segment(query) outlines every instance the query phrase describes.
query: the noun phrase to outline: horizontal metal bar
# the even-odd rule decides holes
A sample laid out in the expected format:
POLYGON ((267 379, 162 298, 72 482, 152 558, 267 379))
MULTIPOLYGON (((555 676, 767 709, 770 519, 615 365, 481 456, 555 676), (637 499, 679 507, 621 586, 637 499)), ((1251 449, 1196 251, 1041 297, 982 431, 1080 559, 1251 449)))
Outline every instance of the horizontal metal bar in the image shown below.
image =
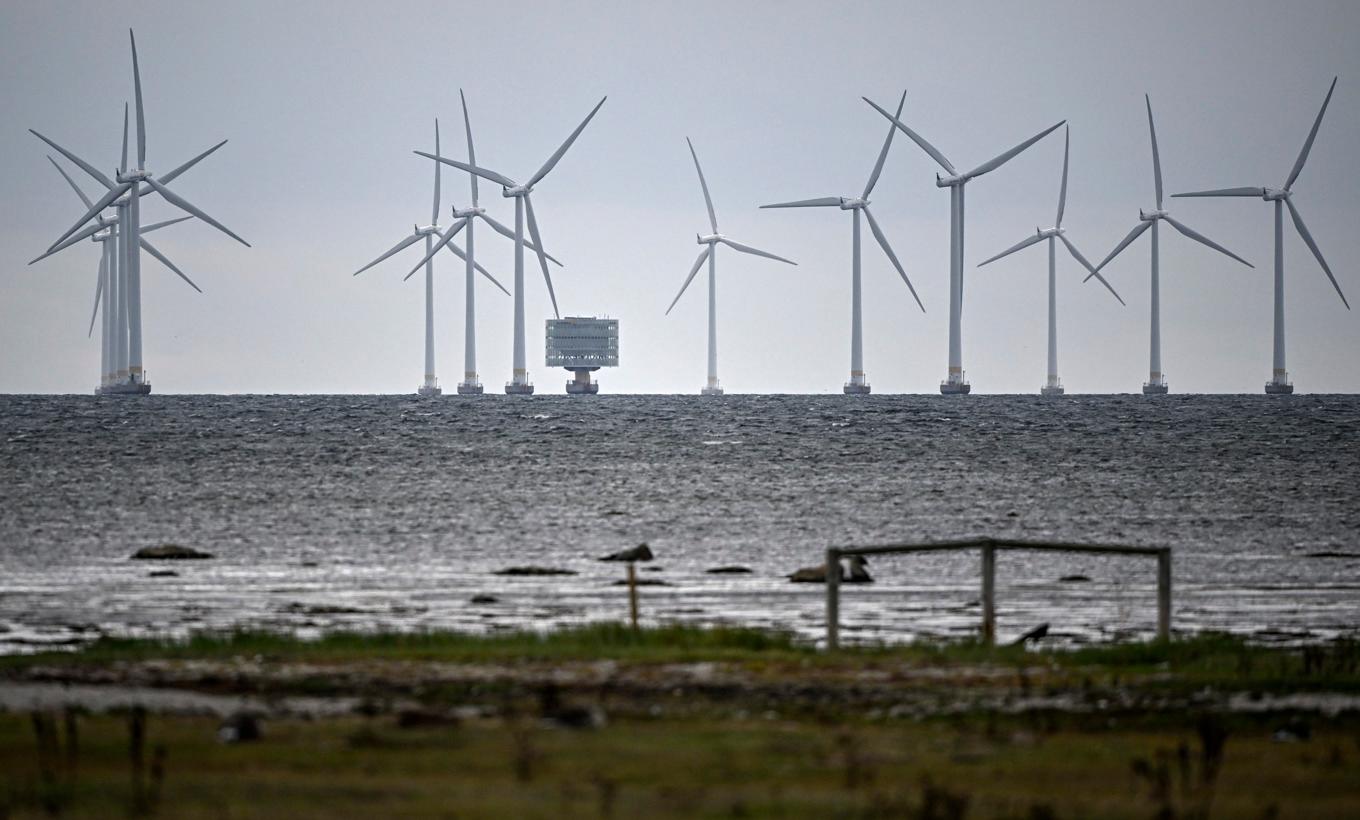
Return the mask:
POLYGON ((991 539, 973 539, 956 541, 901 544, 873 545, 859 547, 850 546, 833 548, 839 556, 860 555, 859 556, 969 549, 988 547, 1004 550, 1020 550, 1104 554, 1156 556, 1170 552, 1170 548, 1121 545, 1109 545, 991 539))

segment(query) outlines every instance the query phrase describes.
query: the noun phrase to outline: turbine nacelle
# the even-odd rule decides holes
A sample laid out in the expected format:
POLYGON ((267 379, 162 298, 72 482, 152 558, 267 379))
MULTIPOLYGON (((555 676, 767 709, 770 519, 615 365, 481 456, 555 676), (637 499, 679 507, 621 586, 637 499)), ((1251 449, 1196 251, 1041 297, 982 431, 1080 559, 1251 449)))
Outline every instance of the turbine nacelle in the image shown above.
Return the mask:
POLYGON ((1145 211, 1140 208, 1139 215, 1140 221, 1152 222, 1169 217, 1169 212, 1163 209, 1149 211, 1145 211))
POLYGON ((485 214, 486 210, 482 207, 474 207, 463 209, 455 207, 452 210, 452 215, 455 219, 464 218, 470 218, 485 214))
POLYGON ((1292 196, 1292 192, 1283 189, 1265 188, 1262 198, 1266 201, 1278 201, 1287 200, 1292 196))
POLYGON ((414 234, 418 236, 429 236, 433 235, 438 236, 441 232, 441 226, 435 224, 425 226, 414 226, 414 234))
POLYGON ((1059 237, 1065 234, 1065 229, 1054 227, 1046 229, 1038 228, 1036 226, 1036 234, 1040 237, 1046 239, 1055 237, 1059 237))
POLYGON ((145 180, 152 176, 150 172, 143 169, 125 171, 115 171, 115 178, 118 183, 125 183, 140 182, 145 180))
POLYGON ((943 188, 959 186, 969 181, 967 176, 958 174, 945 177, 940 175, 937 171, 936 176, 936 187, 943 188))
POLYGON ((862 197, 855 198, 847 197, 840 197, 840 209, 845 210, 855 210, 865 208, 870 202, 862 197))
POLYGON ((696 234, 696 240, 697 244, 702 244, 713 245, 721 241, 725 238, 723 234, 717 233, 707 235, 702 235, 696 234))
POLYGON ((533 187, 524 185, 516 185, 518 186, 508 187, 504 186, 502 191, 503 197, 509 198, 522 197, 526 196, 531 193, 533 187))

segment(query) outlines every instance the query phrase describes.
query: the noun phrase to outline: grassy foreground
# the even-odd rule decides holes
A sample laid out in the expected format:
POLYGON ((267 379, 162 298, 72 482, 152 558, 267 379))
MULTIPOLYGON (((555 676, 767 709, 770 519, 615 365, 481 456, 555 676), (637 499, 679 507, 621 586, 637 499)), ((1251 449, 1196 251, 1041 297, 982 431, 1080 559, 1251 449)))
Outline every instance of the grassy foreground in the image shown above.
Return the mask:
POLYGON ((0 688, 8 682, 118 682, 162 685, 265 699, 294 694, 360 698, 362 707, 335 718, 265 717, 258 741, 228 744, 218 741, 219 717, 129 712, 0 713, 0 817, 635 817, 908 817, 941 818, 1354 817, 1360 814, 1360 718, 1350 711, 1331 717, 1285 705, 1251 713, 1223 707, 1230 696, 1360 693, 1360 651, 1349 641, 1296 649, 1258 647, 1224 636, 1054 652, 960 644, 857 648, 822 654, 786 635, 749 630, 672 627, 644 630, 598 625, 544 635, 332 635, 314 642, 255 632, 202 636, 180 642, 103 640, 78 653, 0 660, 0 688))

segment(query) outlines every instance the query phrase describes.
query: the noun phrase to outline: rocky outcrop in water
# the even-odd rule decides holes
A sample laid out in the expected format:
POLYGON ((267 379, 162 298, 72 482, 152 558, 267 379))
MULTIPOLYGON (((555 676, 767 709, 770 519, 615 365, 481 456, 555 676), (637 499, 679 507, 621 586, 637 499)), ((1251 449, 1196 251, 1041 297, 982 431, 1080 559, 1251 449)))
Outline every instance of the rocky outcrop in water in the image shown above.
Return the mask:
POLYGON ((210 559, 214 557, 212 554, 196 550, 192 548, 173 544, 165 544, 156 546, 146 547, 137 550, 130 558, 134 560, 171 560, 210 559))
POLYGON ((647 543, 643 543, 634 548, 613 553, 598 559, 602 561, 629 562, 638 561, 649 561, 653 560, 654 556, 647 543))
POLYGON ((578 574, 576 571, 556 568, 533 566, 515 566, 496 571, 492 574, 503 576, 573 576, 578 574))

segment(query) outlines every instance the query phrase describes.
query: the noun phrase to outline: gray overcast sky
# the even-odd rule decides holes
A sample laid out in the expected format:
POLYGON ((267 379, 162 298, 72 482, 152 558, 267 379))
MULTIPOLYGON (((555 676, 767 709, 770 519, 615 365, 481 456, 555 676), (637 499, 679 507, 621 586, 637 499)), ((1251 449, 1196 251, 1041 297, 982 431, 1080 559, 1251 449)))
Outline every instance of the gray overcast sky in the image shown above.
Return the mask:
MULTIPOLYGON (((1350 2, 802 3, 34 2, 11 0, 0 7, 0 177, 0 392, 89 392, 98 381, 99 339, 85 339, 99 256, 89 244, 26 267, 82 210, 26 129, 34 127, 109 170, 116 163, 122 102, 133 93, 126 27, 136 27, 146 98, 149 170, 164 172, 224 137, 229 145, 176 182, 177 191, 251 241, 249 250, 197 221, 160 232, 156 244, 207 291, 199 296, 150 258, 143 263, 145 365, 158 392, 412 392, 422 376, 423 285, 400 279, 421 258, 414 248, 355 279, 349 275, 429 217, 432 169, 410 151, 432 147, 432 119, 442 120, 447 153, 462 159, 458 88, 467 92, 480 163, 518 177, 530 175, 603 94, 610 100, 534 198, 547 246, 568 265, 554 279, 563 314, 619 317, 623 366, 600 375, 605 392, 696 392, 705 379, 705 295, 699 279, 669 317, 662 317, 699 249, 693 238, 708 222, 684 137, 695 140, 724 233, 799 261, 796 268, 729 252, 719 258, 719 373, 728 392, 837 392, 848 375, 850 216, 839 211, 757 211, 762 202, 859 192, 885 134, 885 121, 858 98, 865 94, 887 105, 908 88, 904 119, 961 166, 970 168, 1064 117, 1072 124, 1072 164, 1066 228, 1092 261, 1102 258, 1154 203, 1143 93, 1152 94, 1167 190, 1283 183, 1334 74, 1341 78, 1295 199, 1349 298, 1360 306, 1360 48, 1360 4, 1350 2)), ((1258 392, 1270 374, 1272 217, 1265 202, 1249 200, 1168 201, 1180 219, 1257 264, 1252 271, 1168 230, 1162 233, 1163 362, 1173 392, 1258 392)), ((1040 245, 980 270, 973 266, 1054 219, 1062 152, 1061 131, 969 188, 963 362, 977 392, 1036 392, 1045 374, 1045 255, 1040 245)), ((876 392, 934 392, 947 368, 948 192, 934 187, 934 163, 909 141, 898 138, 874 196, 875 212, 926 304, 924 316, 865 231, 865 365, 876 392)), ((1060 372, 1070 392, 1136 392, 1147 373, 1149 245, 1145 237, 1106 269, 1129 307, 1122 308, 1063 255, 1058 258, 1060 372)), ((1346 310, 1289 224, 1285 227, 1289 370, 1301 391, 1360 391, 1360 315, 1346 310)), ((463 267, 447 254, 437 267, 437 370, 447 391, 462 376, 463 267)), ((511 299, 478 283, 479 373, 494 392, 510 377, 511 299)), ((531 376, 541 392, 560 393, 567 374, 541 365, 547 293, 533 266, 526 271, 531 376)), ((478 260, 509 285, 512 243, 481 230, 478 260)), ((468 203, 467 177, 451 169, 444 176, 445 205, 468 203)), ((513 204, 484 182, 482 203, 510 223, 513 204)), ((146 206, 144 222, 174 213, 159 199, 146 206)))

